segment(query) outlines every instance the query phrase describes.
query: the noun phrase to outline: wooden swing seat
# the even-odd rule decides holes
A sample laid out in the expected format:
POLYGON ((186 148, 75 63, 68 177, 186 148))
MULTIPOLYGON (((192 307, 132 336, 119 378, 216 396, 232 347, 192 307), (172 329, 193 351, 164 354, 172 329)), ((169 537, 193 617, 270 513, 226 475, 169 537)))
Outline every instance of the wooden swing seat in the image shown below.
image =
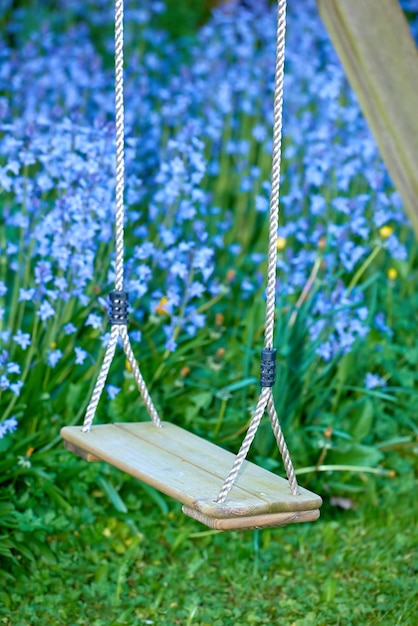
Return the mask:
POLYGON ((67 449, 89 461, 105 461, 183 503, 183 512, 211 528, 222 530, 234 530, 278 526, 318 519, 322 499, 302 487, 298 496, 292 495, 286 480, 246 460, 232 490, 223 504, 217 504, 215 500, 232 465, 235 458, 233 454, 173 424, 164 422, 161 429, 150 422, 138 423, 119 423, 93 426, 90 432, 84 434, 79 426, 65 427, 60 431, 67 449))

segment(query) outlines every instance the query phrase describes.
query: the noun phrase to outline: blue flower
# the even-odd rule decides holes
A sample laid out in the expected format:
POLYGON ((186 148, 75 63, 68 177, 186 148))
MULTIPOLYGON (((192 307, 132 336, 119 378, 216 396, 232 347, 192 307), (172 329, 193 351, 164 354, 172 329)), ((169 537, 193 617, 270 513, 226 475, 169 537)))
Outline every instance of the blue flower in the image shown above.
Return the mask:
POLYGON ((332 345, 330 341, 327 341, 322 344, 316 349, 316 353, 320 356, 327 362, 332 358, 333 354, 333 350, 332 345))
POLYGON ((35 282, 38 284, 44 285, 51 281, 53 278, 52 270, 50 262, 41 261, 34 267, 35 282))
POLYGON ((15 432, 18 426, 18 422, 14 416, 13 416, 9 418, 0 423, 0 439, 2 439, 6 434, 15 432))
POLYGON ((267 135, 267 131, 265 126, 261 124, 257 124, 253 127, 252 132, 252 134, 255 140, 261 143, 262 142, 266 139, 267 135))
POLYGON ((365 385, 367 389, 372 389, 380 387, 383 387, 387 385, 387 383, 385 379, 379 375, 368 372, 366 375, 365 380, 365 385))
POLYGON ((37 315, 42 319, 40 320, 45 321, 55 315, 55 311, 48 301, 44 301, 40 306, 38 312, 37 310, 37 315))
POLYGON ((205 290, 205 289, 204 285, 198 282, 194 282, 190 285, 189 289, 188 294, 189 292, 189 298, 191 299, 196 297, 199 298, 204 294, 205 290))
POLYGON ((20 368, 19 364, 13 362, 9 362, 6 369, 7 373, 12 374, 20 374, 20 368))
POLYGON ((71 323, 67 323, 67 324, 63 326, 63 330, 66 335, 68 335, 72 334, 77 331, 77 328, 71 323))
POLYGON ((392 257, 398 260, 407 260, 407 253, 405 245, 401 244, 396 236, 393 233, 386 241, 386 246, 392 257))
POLYGON ((10 390, 17 396, 21 395, 20 394, 21 389, 23 386, 23 381, 17 381, 17 382, 10 384, 10 390))
POLYGON ((23 333, 20 328, 14 336, 13 335, 13 340, 24 350, 26 350, 29 345, 31 345, 31 338, 29 333, 23 333))
POLYGON ((170 336, 167 340, 165 345, 166 349, 170 352, 175 352, 176 348, 177 348, 177 344, 173 338, 171 337, 170 336))
POLYGON ((377 330, 384 334, 387 334, 391 339, 393 335, 393 332, 391 328, 387 325, 385 318, 385 314, 381 312, 375 315, 374 322, 375 326, 377 330))
POLYGON ((50 367, 54 368, 60 360, 62 358, 63 354, 61 350, 57 349, 55 349, 50 352, 47 360, 50 367))
POLYGON ((1 297, 7 294, 7 288, 4 282, 5 281, 0 281, 0 297, 1 297))
POLYGON ((86 351, 79 347, 75 347, 74 349, 76 354, 76 358, 75 363, 78 364, 83 364, 88 354, 86 351))
POLYGON ((19 301, 32 301, 35 295, 35 289, 33 288, 26 289, 22 288, 20 288, 19 293, 19 301))
POLYGON ((116 397, 121 390, 121 389, 113 385, 109 385, 111 384, 107 385, 106 384, 106 388, 109 398, 112 400, 116 397))
POLYGON ((86 326, 90 326, 95 329, 101 329, 102 327, 102 318, 98 316, 98 315, 94 313, 90 313, 85 323, 86 326))
POLYGON ((267 198, 263 196, 257 195, 255 197, 255 210, 258 212, 267 212, 269 209, 269 202, 267 198))
POLYGON ((345 241, 340 248, 340 254, 341 260, 343 264, 347 271, 351 272, 355 266, 359 259, 367 253, 367 248, 364 246, 357 245, 352 241, 345 241))
POLYGON ((10 382, 5 374, 2 374, 0 377, 0 388, 1 390, 5 390, 9 389, 10 385, 10 382))

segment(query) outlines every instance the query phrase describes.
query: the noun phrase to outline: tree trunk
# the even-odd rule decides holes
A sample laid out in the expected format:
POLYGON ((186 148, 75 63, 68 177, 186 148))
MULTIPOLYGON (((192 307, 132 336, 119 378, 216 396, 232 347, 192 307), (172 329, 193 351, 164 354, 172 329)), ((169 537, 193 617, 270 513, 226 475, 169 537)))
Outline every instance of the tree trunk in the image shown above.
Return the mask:
POLYGON ((402 199, 407 213, 418 237, 418 53, 405 18, 397 0, 316 0, 322 18, 344 67, 349 81, 357 96, 364 115, 367 120, 392 179, 402 199))

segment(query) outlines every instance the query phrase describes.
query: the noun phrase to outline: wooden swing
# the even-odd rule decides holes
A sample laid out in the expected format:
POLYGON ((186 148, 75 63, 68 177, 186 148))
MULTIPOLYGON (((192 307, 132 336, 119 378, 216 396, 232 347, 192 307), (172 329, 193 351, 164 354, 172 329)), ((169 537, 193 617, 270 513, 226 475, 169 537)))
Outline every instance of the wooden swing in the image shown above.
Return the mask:
POLYGON ((213 529, 232 530, 278 526, 317 519, 322 501, 320 497, 298 486, 294 470, 274 405, 272 390, 275 379, 275 361, 276 351, 273 347, 276 273, 282 114, 286 0, 278 0, 277 49, 275 79, 272 181, 271 193, 265 337, 265 346, 261 353, 260 396, 247 432, 237 456, 172 424, 160 420, 134 356, 127 331, 128 298, 124 288, 123 266, 124 262, 124 133, 123 68, 123 0, 115 0, 115 41, 116 157, 116 269, 115 290, 110 293, 109 317, 111 324, 110 339, 99 375, 86 414, 83 427, 64 427, 61 432, 65 447, 88 461, 104 461, 150 485, 183 503, 183 512, 213 529), (119 337, 152 423, 118 423, 92 426, 98 403, 104 387, 119 337), (245 460, 264 412, 269 414, 273 430, 286 470, 286 480, 245 460))

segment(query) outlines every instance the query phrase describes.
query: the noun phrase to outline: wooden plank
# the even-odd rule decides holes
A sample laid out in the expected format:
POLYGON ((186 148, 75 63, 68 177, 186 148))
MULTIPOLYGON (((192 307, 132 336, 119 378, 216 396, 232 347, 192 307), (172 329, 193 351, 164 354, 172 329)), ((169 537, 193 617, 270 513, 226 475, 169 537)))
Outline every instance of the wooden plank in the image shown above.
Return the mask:
POLYGON ((415 231, 418 236, 418 171, 416 166, 418 158, 418 53, 406 20, 397 0, 317 0, 319 11, 346 72, 348 79, 358 98, 361 107, 394 183, 402 199, 415 231))
MULTIPOLYGON (((216 498, 216 488, 213 483, 212 477, 197 469, 194 473, 193 482, 190 481, 190 473, 188 464, 179 462, 170 453, 157 448, 153 445, 137 438, 130 437, 128 433, 113 424, 92 427, 91 433, 83 433, 80 427, 64 427, 60 435, 78 449, 83 449, 93 455, 161 491, 187 505, 193 507, 196 500, 204 493, 216 498)), ((238 499, 237 504, 245 504, 238 499)), ((219 490, 222 484, 219 480, 219 490)))
POLYGON ((241 530, 283 526, 293 523, 308 522, 318 520, 320 513, 318 509, 307 511, 302 511, 283 513, 276 513, 242 517, 214 519, 188 507, 182 506, 183 513, 191 517, 204 524, 210 528, 218 530, 241 530))
MULTIPOLYGON (((150 423, 145 424, 137 423, 123 423, 117 425, 133 435, 143 437, 148 441, 163 449, 167 448, 167 436, 169 436, 169 452, 190 463, 199 467, 219 478, 222 483, 229 472, 235 459, 234 455, 210 442, 199 437, 172 424, 164 424, 170 430, 164 434, 164 429, 157 429, 150 423)), ((234 485, 250 493, 255 497, 270 504, 280 498, 284 506, 287 501, 291 510, 294 510, 294 500, 286 480, 245 460, 241 471, 234 485), (275 477, 272 485, 271 476, 275 477)), ((300 487, 301 499, 307 504, 306 509, 318 507, 317 499, 311 506, 312 493, 300 487)), ((213 506, 213 502, 208 505, 202 503, 201 507, 213 506)))
POLYGON ((234 458, 233 454, 174 425, 165 423, 163 429, 158 429, 151 423, 133 424, 114 424, 94 426, 90 433, 83 433, 80 427, 65 427, 61 432, 63 438, 75 448, 107 462, 149 484, 193 509, 209 517, 224 518, 246 515, 256 515, 277 512, 315 510, 321 505, 321 499, 303 488, 300 496, 291 496, 286 480, 246 461, 245 471, 228 496, 227 502, 221 505, 214 502, 226 475, 224 468, 230 469, 234 458))

